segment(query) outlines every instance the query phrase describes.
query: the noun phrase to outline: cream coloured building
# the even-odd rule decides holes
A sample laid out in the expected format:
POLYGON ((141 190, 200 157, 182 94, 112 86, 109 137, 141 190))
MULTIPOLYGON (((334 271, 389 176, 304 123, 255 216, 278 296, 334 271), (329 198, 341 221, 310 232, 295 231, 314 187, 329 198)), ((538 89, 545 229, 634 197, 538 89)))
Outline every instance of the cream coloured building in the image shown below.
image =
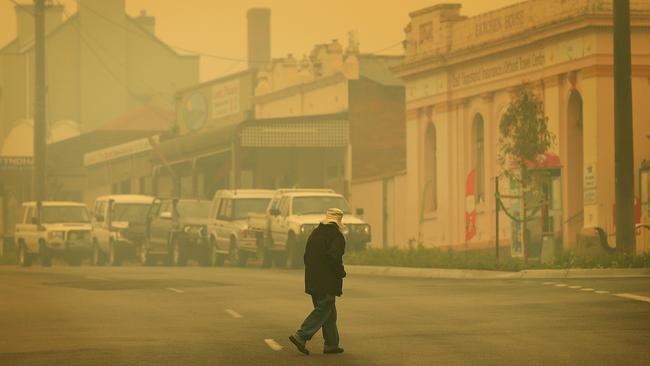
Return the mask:
MULTIPOLYGON (((410 13, 410 22, 405 29, 405 62, 393 70, 404 80, 406 88, 407 185, 403 198, 408 201, 406 239, 417 240, 428 246, 469 248, 495 246, 495 178, 501 169, 497 161, 498 123, 509 103, 511 90, 525 82, 530 83, 543 99, 550 129, 558 139, 549 154, 559 156, 559 166, 547 182, 552 202, 545 230, 550 231, 569 248, 575 245, 577 234, 585 227, 603 227, 610 235, 615 231, 613 213, 614 199, 614 148, 612 0, 531 0, 471 17, 462 16, 460 4, 439 4, 410 13), (470 198, 477 212, 477 233, 469 242, 465 240, 466 180, 471 169, 477 170, 476 194, 470 198)), ((631 0, 632 69, 634 135, 634 164, 637 174, 643 160, 650 158, 650 108, 650 0, 631 0)), ((514 225, 501 225, 500 237, 510 244, 514 225)), ((542 223, 532 222, 531 230, 541 230, 542 223)), ((500 183, 502 188, 508 184, 503 178, 500 183)), ((500 222, 510 222, 503 214, 500 222)))

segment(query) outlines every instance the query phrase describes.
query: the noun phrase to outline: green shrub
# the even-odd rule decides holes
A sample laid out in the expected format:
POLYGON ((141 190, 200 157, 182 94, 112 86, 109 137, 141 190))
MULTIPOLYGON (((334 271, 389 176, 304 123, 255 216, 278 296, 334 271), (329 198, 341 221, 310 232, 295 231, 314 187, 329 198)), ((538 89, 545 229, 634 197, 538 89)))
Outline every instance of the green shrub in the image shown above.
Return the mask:
POLYGON ((593 258, 580 257, 569 251, 561 253, 552 264, 541 263, 536 259, 530 259, 526 265, 522 258, 513 258, 509 256, 502 256, 497 264, 493 250, 480 250, 460 251, 444 250, 436 248, 425 248, 421 246, 403 249, 399 248, 376 249, 371 248, 364 251, 348 252, 345 256, 345 263, 353 265, 389 266, 423 268, 464 269, 515 271, 526 269, 554 269, 577 268, 650 268, 650 253, 638 256, 619 254, 601 256, 593 258))

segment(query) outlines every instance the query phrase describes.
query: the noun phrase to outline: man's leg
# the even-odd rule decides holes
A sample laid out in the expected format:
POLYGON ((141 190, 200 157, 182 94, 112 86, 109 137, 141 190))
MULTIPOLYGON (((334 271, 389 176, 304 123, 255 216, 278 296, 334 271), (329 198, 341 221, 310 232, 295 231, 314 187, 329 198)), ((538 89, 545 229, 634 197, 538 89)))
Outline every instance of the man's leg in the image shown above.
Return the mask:
POLYGON ((324 324, 328 319, 334 307, 334 296, 312 296, 312 301, 314 305, 314 309, 307 317, 296 334, 303 341, 309 341, 317 331, 323 327, 324 324))
POLYGON ((338 349, 339 343, 339 335, 337 327, 337 312, 335 302, 335 297, 333 297, 332 304, 332 308, 328 318, 326 320, 323 325, 322 330, 325 346, 325 350, 333 350, 338 349))

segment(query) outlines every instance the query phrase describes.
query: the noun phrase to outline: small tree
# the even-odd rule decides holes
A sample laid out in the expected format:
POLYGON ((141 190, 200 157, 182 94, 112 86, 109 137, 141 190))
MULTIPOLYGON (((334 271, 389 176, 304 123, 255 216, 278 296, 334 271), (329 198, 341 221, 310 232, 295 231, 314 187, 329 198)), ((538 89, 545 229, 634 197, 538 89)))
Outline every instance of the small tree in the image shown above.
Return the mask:
POLYGON ((499 140, 499 161, 503 169, 504 175, 518 183, 523 190, 531 189, 533 181, 529 165, 533 165, 540 157, 547 152, 554 140, 554 136, 548 131, 548 118, 544 114, 542 101, 533 92, 529 85, 524 84, 514 92, 513 99, 507 110, 502 117, 499 126, 500 135, 499 140))
POLYGON ((500 134, 499 141, 499 162, 502 168, 503 175, 513 181, 521 190, 521 196, 523 204, 523 243, 525 260, 527 258, 526 222, 528 214, 527 209, 527 201, 540 202, 540 193, 531 170, 537 162, 550 149, 555 137, 548 131, 548 118, 544 113, 542 100, 536 95, 528 84, 524 84, 515 90, 512 100, 507 110, 500 120, 499 129, 500 134))

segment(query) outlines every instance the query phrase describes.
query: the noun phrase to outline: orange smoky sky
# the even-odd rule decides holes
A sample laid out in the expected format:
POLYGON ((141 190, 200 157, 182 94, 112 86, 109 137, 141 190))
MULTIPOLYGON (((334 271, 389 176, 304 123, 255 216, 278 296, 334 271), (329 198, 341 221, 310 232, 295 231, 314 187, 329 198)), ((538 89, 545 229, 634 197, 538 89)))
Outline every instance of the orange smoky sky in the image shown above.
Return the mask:
MULTIPOLYGON (((201 81, 245 68, 245 62, 225 59, 246 59, 246 10, 252 7, 267 7, 272 10, 271 21, 272 57, 281 57, 291 53, 299 57, 309 52, 314 44, 340 39, 345 45, 348 32, 352 30, 357 32, 362 52, 377 52, 396 54, 403 52, 399 43, 403 38, 403 30, 409 19, 409 12, 444 2, 433 0, 213 0, 126 0, 126 12, 135 17, 142 9, 156 18, 156 34, 165 42, 171 45, 200 53, 224 57, 201 57, 201 81)), ((0 0, 0 48, 16 37, 14 3, 9 0, 0 0)), ((463 5, 462 14, 470 16, 520 2, 516 0, 467 0, 455 2, 463 5)), ((52 0, 64 5, 68 15, 75 14, 77 6, 77 0, 52 0)), ((32 3, 26 0, 14 0, 19 3, 32 3)))

